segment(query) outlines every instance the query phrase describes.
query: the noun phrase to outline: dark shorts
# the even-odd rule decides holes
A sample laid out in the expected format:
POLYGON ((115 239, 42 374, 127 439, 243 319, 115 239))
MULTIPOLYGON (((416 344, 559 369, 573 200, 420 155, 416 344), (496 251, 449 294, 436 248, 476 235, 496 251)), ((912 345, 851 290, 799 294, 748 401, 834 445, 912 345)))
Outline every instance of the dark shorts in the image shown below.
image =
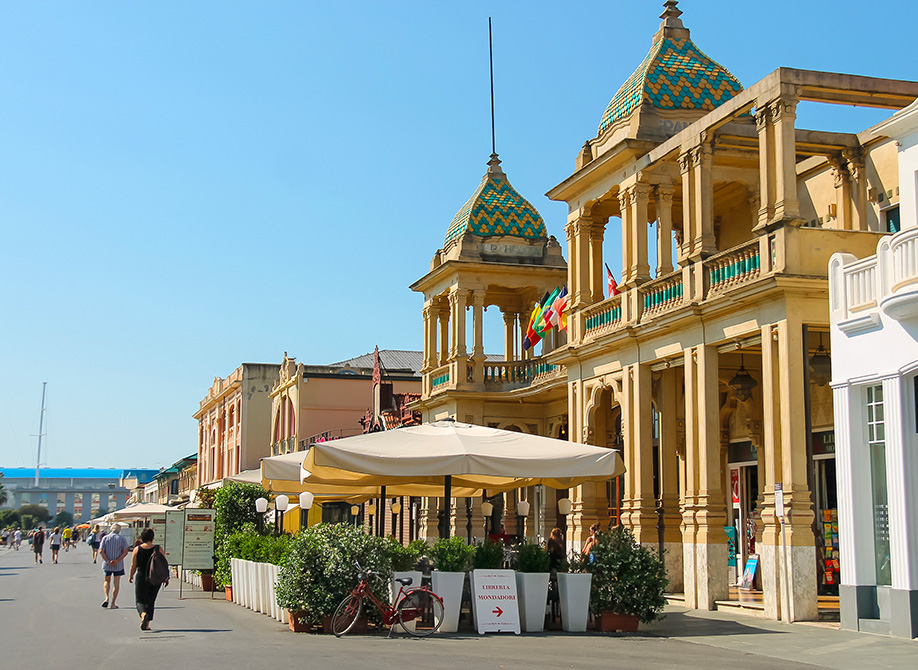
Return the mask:
POLYGON ((106 576, 123 576, 125 573, 124 569, 114 571, 106 569, 102 570, 106 576))
POLYGON ((60 546, 59 544, 51 544, 50 546, 52 551, 56 551, 59 550, 60 546))
POLYGON ((99 548, 100 544, 99 542, 91 542, 90 545, 93 549, 97 550, 99 548))

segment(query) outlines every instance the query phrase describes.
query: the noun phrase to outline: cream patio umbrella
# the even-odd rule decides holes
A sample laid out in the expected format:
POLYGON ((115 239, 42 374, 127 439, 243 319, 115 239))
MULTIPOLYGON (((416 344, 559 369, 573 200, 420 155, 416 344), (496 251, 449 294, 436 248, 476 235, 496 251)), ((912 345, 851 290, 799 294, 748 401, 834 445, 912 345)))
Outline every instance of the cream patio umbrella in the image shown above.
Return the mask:
POLYGON ((171 511, 177 509, 174 507, 170 507, 155 503, 137 503, 110 513, 107 517, 111 517, 113 521, 121 521, 142 520, 150 517, 163 515, 167 511, 171 511))
POLYGON ((620 454, 615 450, 550 438, 445 420, 422 425, 372 433, 310 445, 302 464, 302 477, 305 486, 386 486, 387 490, 416 481, 443 482, 442 495, 446 498, 465 495, 451 489, 454 484, 464 487, 478 487, 493 491, 509 490, 540 484, 559 489, 570 488, 588 482, 606 481, 623 473, 625 469, 620 454))

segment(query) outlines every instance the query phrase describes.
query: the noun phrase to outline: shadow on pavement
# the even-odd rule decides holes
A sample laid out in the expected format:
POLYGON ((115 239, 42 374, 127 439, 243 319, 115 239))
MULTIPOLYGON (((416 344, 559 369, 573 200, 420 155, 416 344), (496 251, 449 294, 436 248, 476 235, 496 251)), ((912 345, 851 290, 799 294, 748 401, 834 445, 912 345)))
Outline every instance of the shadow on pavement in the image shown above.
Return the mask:
POLYGON ((690 616, 686 613, 667 612, 665 619, 647 627, 642 626, 639 634, 655 637, 728 636, 750 634, 763 635, 783 635, 782 631, 769 630, 754 626, 746 625, 735 621, 701 618, 690 616))
POLYGON ((152 634, 167 633, 215 633, 233 632, 232 629, 197 629, 189 628, 187 629, 156 629, 148 632, 152 634))

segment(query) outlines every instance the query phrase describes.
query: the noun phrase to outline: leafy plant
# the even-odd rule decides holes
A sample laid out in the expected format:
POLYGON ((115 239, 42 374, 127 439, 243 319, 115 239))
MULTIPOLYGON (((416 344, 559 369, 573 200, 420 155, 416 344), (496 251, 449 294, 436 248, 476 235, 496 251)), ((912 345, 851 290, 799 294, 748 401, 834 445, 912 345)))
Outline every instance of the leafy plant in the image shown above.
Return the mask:
POLYGON ((527 542, 519 545, 517 561, 519 571, 525 573, 546 573, 550 571, 550 565, 551 561, 549 552, 539 544, 534 542, 527 542))
POLYGON ((230 559, 235 558, 262 563, 281 565, 292 544, 293 537, 288 535, 274 536, 257 534, 253 524, 245 524, 242 529, 231 534, 222 542, 217 554, 218 566, 215 578, 224 586, 231 583, 230 559))
MULTIPOLYGON (((255 509, 255 500, 260 497, 269 497, 270 493, 257 484, 229 482, 213 494, 210 504, 215 511, 215 553, 217 560, 215 575, 217 585, 223 587, 231 584, 231 574, 228 556, 224 546, 230 536, 248 524, 253 531, 259 515, 255 509)), ((199 499, 203 505, 210 494, 210 490, 202 489, 207 492, 201 499, 201 489, 199 489, 199 499)))
POLYGON ((460 536, 448 538, 440 538, 432 545, 428 553, 436 569, 445 572, 460 572, 465 570, 470 560, 473 548, 469 547, 460 536))
POLYGON ((26 504, 21 506, 18 510, 21 518, 27 515, 34 519, 36 524, 41 523, 46 523, 51 519, 51 515, 47 508, 36 504, 26 504))
MULTIPOLYGON (((367 535, 362 529, 346 524, 317 524, 303 530, 294 538, 282 564, 276 590, 277 601, 280 606, 293 611, 307 610, 312 621, 317 622, 332 614, 339 603, 357 585, 357 562, 363 568, 379 572, 381 580, 388 581, 391 577, 391 547, 386 539, 367 535)), ((377 611, 373 608, 370 614, 377 611)))
POLYGON ((579 552, 573 550, 560 566, 559 571, 575 574, 587 572, 587 564, 588 559, 579 552))
POLYGON ((217 489, 210 489, 205 487, 201 487, 196 490, 195 497, 199 506, 205 509, 214 509, 214 501, 217 493, 217 489))
POLYGON ((504 546, 502 542, 496 542, 487 538, 482 542, 474 547, 474 552, 472 556, 472 565, 474 569, 498 569, 503 566, 504 558, 504 546))
POLYGON ((590 602, 590 609, 594 614, 606 611, 637 616, 642 623, 649 623, 657 619, 666 603, 664 593, 668 582, 662 557, 656 552, 637 543, 630 529, 623 526, 616 526, 609 531, 597 533, 597 541, 593 548, 593 560, 586 567, 593 575, 590 602))
POLYGON ((395 539, 390 537, 387 541, 389 543, 388 548, 390 555, 391 565, 393 571, 409 571, 417 569, 419 560, 428 548, 426 541, 422 540, 415 540, 410 542, 408 546, 403 545, 395 539))

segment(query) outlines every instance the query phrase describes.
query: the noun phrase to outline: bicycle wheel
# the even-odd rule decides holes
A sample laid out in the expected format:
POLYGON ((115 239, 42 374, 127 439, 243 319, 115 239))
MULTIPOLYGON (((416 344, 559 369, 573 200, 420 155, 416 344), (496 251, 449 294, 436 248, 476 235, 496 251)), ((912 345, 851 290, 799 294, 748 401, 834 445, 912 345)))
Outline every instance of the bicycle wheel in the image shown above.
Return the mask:
POLYGON ((332 618, 332 632, 339 637, 349 632, 353 627, 360 615, 363 603, 363 599, 355 594, 349 594, 338 606, 332 618))
POLYGON ((406 593, 398 605, 396 619, 405 632, 413 636, 422 637, 430 635, 438 630, 443 621, 444 609, 442 600, 430 591, 423 589, 416 589, 406 593))

